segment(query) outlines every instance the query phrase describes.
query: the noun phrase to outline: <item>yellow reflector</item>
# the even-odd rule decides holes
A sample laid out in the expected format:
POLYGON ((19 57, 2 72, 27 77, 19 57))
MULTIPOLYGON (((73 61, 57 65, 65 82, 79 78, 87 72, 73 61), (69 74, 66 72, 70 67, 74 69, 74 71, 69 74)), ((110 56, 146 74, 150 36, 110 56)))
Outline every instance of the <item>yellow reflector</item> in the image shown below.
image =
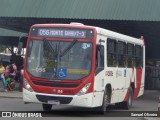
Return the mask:
POLYGON ((89 71, 87 70, 74 69, 69 69, 68 68, 67 73, 72 74, 89 74, 89 71))

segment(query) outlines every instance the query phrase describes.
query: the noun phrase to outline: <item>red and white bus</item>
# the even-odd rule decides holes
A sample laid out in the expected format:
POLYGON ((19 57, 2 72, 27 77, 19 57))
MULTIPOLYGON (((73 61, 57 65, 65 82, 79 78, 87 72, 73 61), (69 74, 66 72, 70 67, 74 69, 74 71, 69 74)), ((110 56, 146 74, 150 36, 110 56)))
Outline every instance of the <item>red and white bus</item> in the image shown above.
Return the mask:
POLYGON ((24 68, 23 93, 23 99, 25 103, 41 103, 44 110, 51 110, 53 105, 65 105, 85 107, 96 108, 101 111, 105 111, 107 106, 110 104, 115 104, 124 108, 129 109, 132 105, 132 100, 137 98, 143 94, 144 90, 145 62, 145 45, 143 39, 138 39, 124 35, 111 31, 97 27, 84 25, 82 24, 72 23, 70 24, 37 24, 32 26, 30 30, 28 38, 24 68))

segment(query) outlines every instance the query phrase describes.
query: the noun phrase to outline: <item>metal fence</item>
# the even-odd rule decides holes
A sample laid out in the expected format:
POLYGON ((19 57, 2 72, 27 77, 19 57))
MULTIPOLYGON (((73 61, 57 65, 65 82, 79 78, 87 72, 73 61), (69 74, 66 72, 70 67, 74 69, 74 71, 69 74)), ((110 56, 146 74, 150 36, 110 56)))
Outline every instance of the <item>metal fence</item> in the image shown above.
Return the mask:
POLYGON ((156 67, 148 66, 146 67, 145 78, 145 89, 152 90, 160 90, 160 67, 156 67))

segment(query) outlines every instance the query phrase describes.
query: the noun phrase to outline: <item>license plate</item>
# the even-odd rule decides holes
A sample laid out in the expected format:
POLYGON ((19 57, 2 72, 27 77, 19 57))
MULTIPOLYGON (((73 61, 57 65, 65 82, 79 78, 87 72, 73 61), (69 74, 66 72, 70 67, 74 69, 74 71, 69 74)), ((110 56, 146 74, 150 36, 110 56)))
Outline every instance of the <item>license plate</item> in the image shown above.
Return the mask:
POLYGON ((56 105, 60 104, 60 101, 56 100, 48 100, 48 104, 54 104, 56 105))

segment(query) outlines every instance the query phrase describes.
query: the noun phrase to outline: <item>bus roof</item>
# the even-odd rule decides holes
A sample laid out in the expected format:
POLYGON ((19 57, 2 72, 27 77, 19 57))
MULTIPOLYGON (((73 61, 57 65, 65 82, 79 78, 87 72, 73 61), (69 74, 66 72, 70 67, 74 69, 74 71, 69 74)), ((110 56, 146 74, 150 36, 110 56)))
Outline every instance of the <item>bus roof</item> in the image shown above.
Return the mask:
POLYGON ((114 39, 121 41, 127 42, 130 43, 142 45, 142 46, 146 44, 144 44, 144 39, 141 38, 142 36, 140 38, 136 38, 122 34, 116 32, 101 28, 97 27, 96 26, 97 34, 109 37, 109 38, 114 39))

